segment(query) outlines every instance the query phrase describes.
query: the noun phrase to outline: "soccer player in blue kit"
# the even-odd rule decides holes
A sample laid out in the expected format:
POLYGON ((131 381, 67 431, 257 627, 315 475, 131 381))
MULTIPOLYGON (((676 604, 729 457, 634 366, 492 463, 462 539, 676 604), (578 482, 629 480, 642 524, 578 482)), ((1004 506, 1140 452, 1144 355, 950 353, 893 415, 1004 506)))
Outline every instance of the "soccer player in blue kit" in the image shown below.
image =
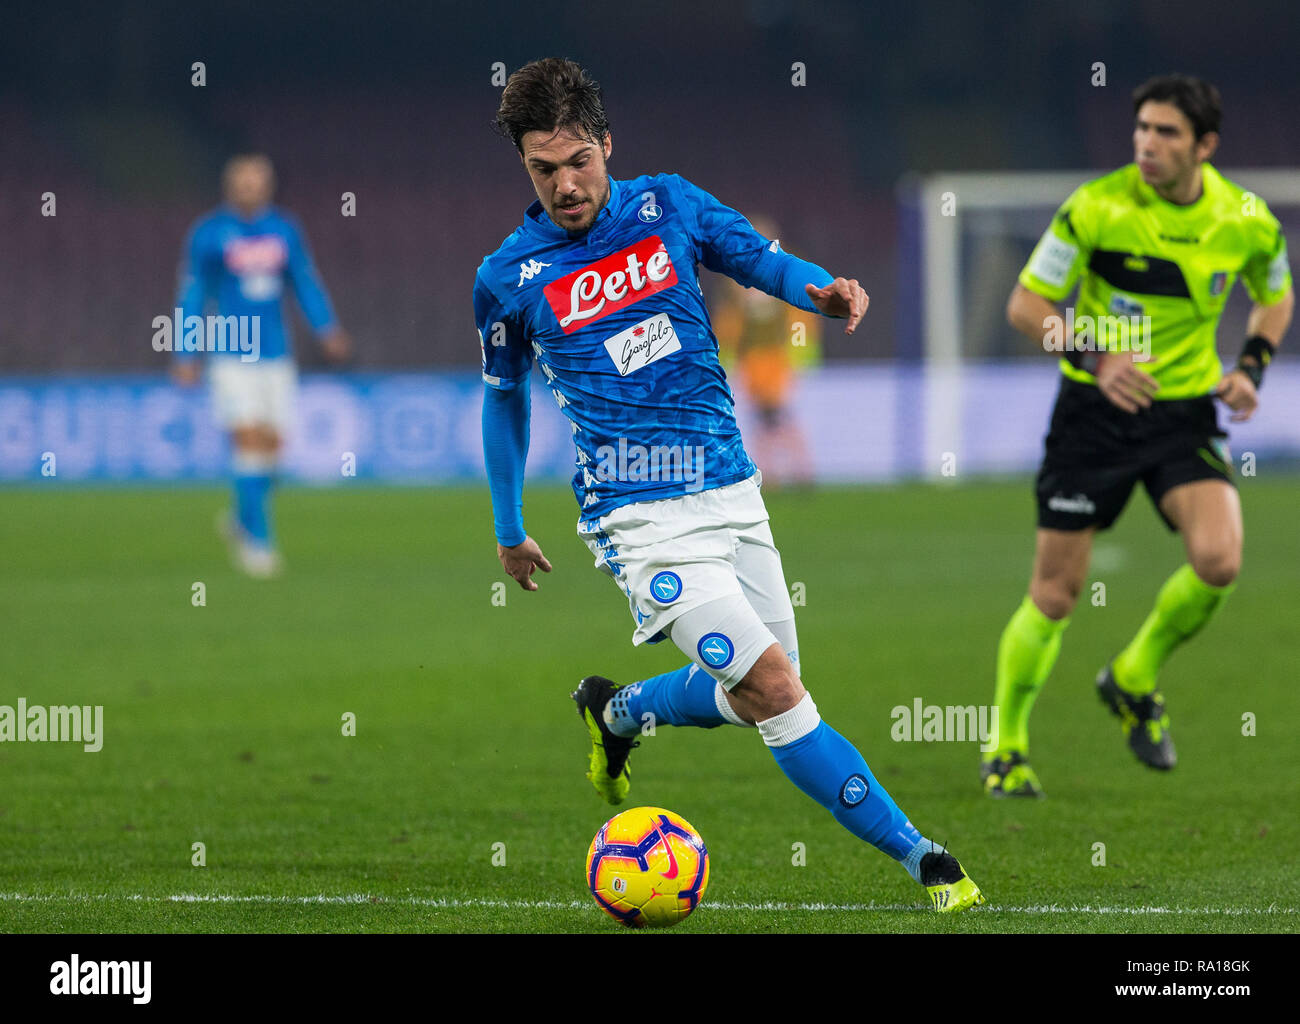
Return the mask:
MULTIPOLYGON (((238 322, 251 323, 256 344, 208 351, 208 371, 216 416, 231 439, 234 500, 233 516, 221 528, 232 544, 236 564, 248 575, 263 578, 279 573, 282 563, 274 542, 270 512, 270 494, 282 444, 291 422, 296 384, 296 370, 282 308, 285 289, 291 287, 327 358, 339 363, 351 353, 351 339, 339 325, 309 253, 301 228, 291 216, 271 205, 275 182, 271 161, 263 154, 242 154, 229 159, 223 173, 224 204, 195 222, 185 243, 176 305, 182 322, 175 327, 178 338, 188 317, 203 316, 210 303, 233 329, 238 322)), ((184 386, 198 382, 201 354, 176 345, 173 375, 184 386)))
POLYGON ((810 312, 845 319, 851 335, 868 306, 862 287, 784 252, 735 212, 677 174, 656 174, 619 181, 606 175, 613 144, 598 85, 572 61, 548 57, 514 72, 502 93, 496 126, 516 147, 537 194, 521 225, 479 267, 473 291, 485 386, 482 428, 500 562, 525 591, 538 590, 532 574, 552 567, 522 521, 522 482, 529 435, 531 365, 536 361, 573 434, 577 455, 573 487, 581 509, 578 531, 600 567, 626 593, 635 623, 634 645, 670 640, 692 660, 675 671, 621 687, 599 675, 586 677, 572 696, 593 740, 588 778, 608 803, 621 803, 630 788, 628 758, 644 720, 683 727, 755 726, 785 775, 848 830, 900 862, 942 912, 960 911, 985 900, 954 856, 915 829, 851 743, 825 723, 801 681, 793 610, 759 489, 761 478, 743 446, 697 275, 698 263, 810 312))

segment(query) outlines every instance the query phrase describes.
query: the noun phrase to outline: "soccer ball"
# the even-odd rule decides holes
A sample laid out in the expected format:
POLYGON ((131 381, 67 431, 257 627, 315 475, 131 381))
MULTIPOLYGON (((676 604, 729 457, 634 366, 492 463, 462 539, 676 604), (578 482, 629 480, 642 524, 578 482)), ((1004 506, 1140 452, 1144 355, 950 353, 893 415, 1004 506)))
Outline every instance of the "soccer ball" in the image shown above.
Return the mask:
POLYGON ((709 880, 709 859, 704 841, 689 823, 671 811, 654 807, 640 807, 621 812, 603 825, 592 841, 585 864, 588 886, 599 907, 628 927, 668 927, 686 918, 698 906, 709 880))

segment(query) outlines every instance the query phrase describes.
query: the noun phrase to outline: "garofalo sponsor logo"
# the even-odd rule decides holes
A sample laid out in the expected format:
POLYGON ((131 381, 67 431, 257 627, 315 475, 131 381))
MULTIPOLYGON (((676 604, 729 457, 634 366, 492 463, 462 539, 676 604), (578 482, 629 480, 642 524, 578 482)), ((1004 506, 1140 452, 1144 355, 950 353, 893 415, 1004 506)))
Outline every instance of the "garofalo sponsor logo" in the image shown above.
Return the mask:
POLYGON ((16 706, 0 705, 0 742, 67 742, 82 743, 86 752, 100 752, 103 741, 103 706, 54 705, 50 706, 38 705, 28 706, 26 698, 18 698, 16 706))
POLYGON ((59 960, 51 964, 50 992, 54 995, 106 995, 111 996, 130 995, 134 1004, 148 1004, 151 998, 151 961, 84 961, 75 953, 67 961, 59 960))
POLYGON ((891 738, 896 742, 966 742, 978 740, 982 751, 991 751, 997 734, 998 710, 997 706, 950 706, 926 705, 918 696, 910 706, 900 705, 893 708, 890 715, 894 723, 891 729, 891 738))
POLYGON ((260 315, 223 316, 215 315, 200 316, 196 315, 184 316, 182 308, 174 309, 174 316, 161 315, 153 319, 152 348, 157 352, 212 353, 239 353, 241 362, 256 362, 260 357, 260 315))

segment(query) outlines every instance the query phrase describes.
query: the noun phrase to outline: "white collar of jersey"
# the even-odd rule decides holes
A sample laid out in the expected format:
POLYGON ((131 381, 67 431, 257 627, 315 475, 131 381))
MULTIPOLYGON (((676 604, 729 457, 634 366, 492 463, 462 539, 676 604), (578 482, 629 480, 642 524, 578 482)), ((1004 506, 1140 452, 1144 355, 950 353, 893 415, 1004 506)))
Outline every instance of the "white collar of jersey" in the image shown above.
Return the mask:
MULTIPOLYGON (((571 238, 566 230, 556 225, 545 211, 540 200, 534 200, 527 210, 524 225, 525 229, 550 238, 571 238)), ((586 237, 603 226, 606 221, 615 217, 621 204, 623 191, 621 183, 608 176, 610 192, 609 199, 597 216, 591 228, 585 234, 571 239, 576 241, 586 237)))

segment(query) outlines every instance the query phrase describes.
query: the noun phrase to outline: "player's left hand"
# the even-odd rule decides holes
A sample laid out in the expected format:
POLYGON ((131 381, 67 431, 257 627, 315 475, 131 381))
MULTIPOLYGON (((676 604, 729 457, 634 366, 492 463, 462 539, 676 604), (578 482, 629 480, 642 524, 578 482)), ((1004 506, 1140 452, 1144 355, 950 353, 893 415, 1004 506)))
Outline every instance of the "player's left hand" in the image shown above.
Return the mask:
POLYGON ((188 388, 196 385, 201 377, 202 366, 199 359, 174 359, 169 372, 173 380, 179 386, 188 388))
POLYGON ((322 352, 329 361, 336 363, 341 363, 347 360, 352 351, 352 345, 350 337, 342 327, 336 327, 321 336, 320 341, 322 352))
POLYGON ((497 543, 497 552, 499 560, 508 575, 515 579, 524 590, 535 591, 539 589, 538 585, 531 577, 537 567, 548 573, 552 571, 552 566, 534 539, 526 535, 524 542, 508 548, 497 543))
POLYGON ((869 306, 869 297, 856 279, 845 279, 837 276, 826 288, 818 288, 810 283, 805 285, 805 290, 814 306, 824 315, 837 318, 847 318, 848 322, 845 329, 846 334, 852 335, 869 306))
POLYGON ((1232 370, 1223 377, 1213 393, 1224 402, 1232 411, 1230 422, 1243 422, 1249 420, 1258 406, 1258 397, 1256 388, 1248 376, 1240 370, 1232 370))

